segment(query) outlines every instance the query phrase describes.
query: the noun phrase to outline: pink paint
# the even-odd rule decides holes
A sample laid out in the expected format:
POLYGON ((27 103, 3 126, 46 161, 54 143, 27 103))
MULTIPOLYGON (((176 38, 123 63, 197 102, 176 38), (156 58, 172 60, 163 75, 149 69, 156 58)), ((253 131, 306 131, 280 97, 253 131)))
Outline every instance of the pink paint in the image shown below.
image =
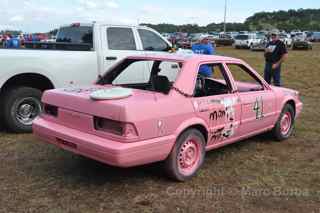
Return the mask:
MULTIPOLYGON (((43 103, 57 107, 58 115, 54 116, 47 113, 42 114, 33 123, 33 133, 42 140, 75 153, 112 165, 122 167, 128 167, 166 160, 180 134, 187 129, 196 125, 204 128, 208 132, 204 136, 207 140, 206 150, 214 149, 272 129, 275 125, 285 104, 292 100, 295 110, 295 119, 300 113, 303 107, 296 91, 288 89, 270 86, 248 65, 240 60, 227 57, 193 55, 186 56, 171 54, 164 55, 132 56, 131 59, 140 59, 173 61, 183 63, 182 69, 173 87, 168 94, 137 89, 133 89, 133 95, 127 98, 117 100, 95 101, 89 98, 91 92, 103 88, 110 88, 112 85, 94 85, 90 87, 75 89, 59 89, 46 91, 42 99, 43 103), (230 93, 205 97, 192 97, 197 78, 197 71, 199 66, 205 63, 220 63, 224 66, 226 74, 229 78, 232 88, 230 93), (258 91, 251 91, 255 85, 242 82, 235 82, 226 63, 244 64, 261 82, 264 90, 258 91), (100 118, 107 119, 110 130, 105 131, 99 127, 100 118), (126 132, 127 136, 123 136, 120 132, 126 132)), ((199 147, 191 140, 186 142, 184 149, 180 150, 181 154, 181 161, 180 168, 183 174, 192 174, 195 163, 199 157, 199 147)), ((288 124, 294 117, 287 116, 281 119, 281 126, 284 133, 288 131, 288 124)))

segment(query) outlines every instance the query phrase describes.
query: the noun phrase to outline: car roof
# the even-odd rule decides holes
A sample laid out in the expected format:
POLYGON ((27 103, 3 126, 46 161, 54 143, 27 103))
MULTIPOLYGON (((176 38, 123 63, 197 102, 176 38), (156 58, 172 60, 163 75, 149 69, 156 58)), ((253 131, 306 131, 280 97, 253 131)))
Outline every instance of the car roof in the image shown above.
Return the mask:
POLYGON ((160 54, 146 54, 142 55, 130 56, 128 58, 132 59, 161 60, 169 60, 185 62, 188 61, 202 62, 207 61, 224 61, 243 62, 239 59, 229 57, 217 55, 209 55, 195 54, 191 54, 171 53, 162 53, 160 54))

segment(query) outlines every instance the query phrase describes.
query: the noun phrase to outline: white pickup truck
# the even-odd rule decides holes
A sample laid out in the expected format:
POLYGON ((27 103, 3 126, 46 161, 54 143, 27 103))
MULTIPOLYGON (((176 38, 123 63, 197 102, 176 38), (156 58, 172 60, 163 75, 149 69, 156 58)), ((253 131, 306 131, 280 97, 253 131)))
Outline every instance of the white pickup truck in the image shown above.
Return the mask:
MULTIPOLYGON (((171 48, 171 43, 164 38, 157 32, 149 28, 141 26, 128 26, 100 24, 96 23, 90 24, 83 24, 78 23, 61 27, 57 35, 57 39, 55 43, 26 43, 26 49, 0 49, 0 122, 4 124, 8 129, 14 132, 30 132, 33 120, 42 110, 40 102, 42 91, 54 88, 92 84, 98 80, 108 68, 120 60, 129 55, 144 54, 156 51, 169 51, 171 48)), ((136 75, 132 77, 134 81, 144 77, 143 69, 136 69, 136 75)))

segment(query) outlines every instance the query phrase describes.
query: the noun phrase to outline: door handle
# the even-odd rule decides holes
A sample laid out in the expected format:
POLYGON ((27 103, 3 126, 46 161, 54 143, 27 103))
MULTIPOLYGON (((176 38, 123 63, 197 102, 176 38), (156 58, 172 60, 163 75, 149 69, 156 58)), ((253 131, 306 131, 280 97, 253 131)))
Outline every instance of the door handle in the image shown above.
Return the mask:
POLYGON ((117 60, 117 57, 113 56, 108 56, 104 59, 109 60, 117 60))

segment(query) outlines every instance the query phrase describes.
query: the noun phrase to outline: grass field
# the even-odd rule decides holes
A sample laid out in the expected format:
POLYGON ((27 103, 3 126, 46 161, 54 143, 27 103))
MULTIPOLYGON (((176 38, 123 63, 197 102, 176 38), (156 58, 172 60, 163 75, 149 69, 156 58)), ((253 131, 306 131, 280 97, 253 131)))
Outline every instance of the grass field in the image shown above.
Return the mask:
MULTIPOLYGON (((166 178, 158 164, 150 165, 136 168, 124 169, 115 168, 75 155, 40 142, 31 135, 17 135, 0 132, 0 212, 6 213, 13 212, 43 212, 50 213, 71 212, 78 213, 109 212, 217 212, 261 212, 320 213, 320 100, 320 45, 314 47, 314 51, 290 51, 288 60, 283 67, 284 86, 300 90, 304 104, 304 110, 296 125, 295 133, 289 140, 280 143, 267 136, 257 137, 213 151, 207 154, 204 166, 200 171, 198 176, 185 183, 176 183, 166 178)), ((262 53, 245 50, 235 50, 231 48, 217 48, 220 54, 241 58, 248 62, 261 73, 264 65, 262 53)))

